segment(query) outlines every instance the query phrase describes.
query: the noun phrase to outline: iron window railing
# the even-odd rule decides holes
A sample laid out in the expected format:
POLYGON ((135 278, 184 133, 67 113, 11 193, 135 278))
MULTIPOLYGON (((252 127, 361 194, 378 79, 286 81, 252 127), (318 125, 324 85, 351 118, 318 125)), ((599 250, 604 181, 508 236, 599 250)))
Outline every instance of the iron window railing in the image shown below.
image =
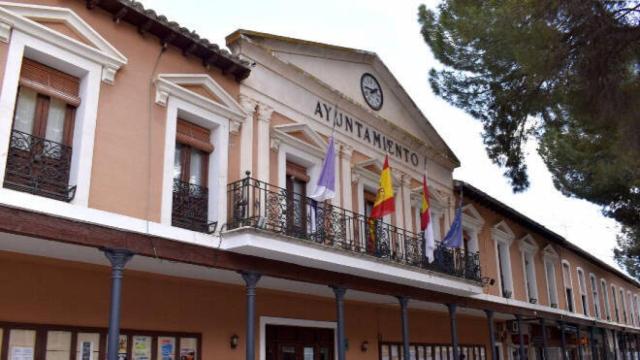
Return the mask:
POLYGON ((374 220, 353 212, 325 203, 320 203, 310 198, 289 192, 285 189, 252 178, 248 175, 244 179, 228 184, 228 215, 227 230, 243 227, 253 227, 353 253, 364 254, 393 262, 435 271, 475 281, 481 281, 479 253, 466 253, 459 249, 450 249, 438 243, 436 247, 433 262, 427 262, 423 255, 424 242, 421 235, 379 220, 374 220))
POLYGON ((208 221, 208 208, 209 202, 208 189, 202 186, 174 179, 173 190, 172 213, 172 225, 190 230, 207 233, 211 233, 215 231, 217 223, 208 221))
POLYGON ((72 147, 28 134, 14 129, 11 135, 4 182, 4 187, 63 201, 69 202, 74 198, 76 186, 69 186, 69 180, 72 157, 72 147))

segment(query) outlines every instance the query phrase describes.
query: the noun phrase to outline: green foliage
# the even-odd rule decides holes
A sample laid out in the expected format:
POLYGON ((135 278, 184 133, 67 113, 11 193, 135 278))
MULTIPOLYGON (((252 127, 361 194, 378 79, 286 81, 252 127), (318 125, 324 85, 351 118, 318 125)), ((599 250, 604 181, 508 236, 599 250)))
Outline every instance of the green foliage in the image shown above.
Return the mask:
POLYGON ((537 140, 539 152, 551 173, 556 187, 565 195, 585 199, 601 206, 605 214, 619 221, 623 227, 616 256, 633 273, 640 274, 640 266, 637 261, 621 260, 626 251, 640 242, 640 54, 640 1, 572 0, 443 0, 434 11, 421 6, 418 13, 422 35, 443 68, 430 70, 430 82, 434 92, 455 106, 465 110, 483 123, 483 139, 490 159, 503 168, 515 191, 524 191, 529 185, 524 150, 525 141, 537 140), (637 266, 633 272, 628 266, 637 266))

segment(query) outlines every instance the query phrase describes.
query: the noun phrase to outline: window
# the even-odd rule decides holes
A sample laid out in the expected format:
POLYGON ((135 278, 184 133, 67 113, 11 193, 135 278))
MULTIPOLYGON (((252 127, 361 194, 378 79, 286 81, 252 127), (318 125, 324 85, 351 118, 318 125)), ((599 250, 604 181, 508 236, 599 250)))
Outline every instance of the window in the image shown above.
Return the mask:
POLYGON ((372 219, 371 215, 374 205, 376 197, 375 193, 367 190, 363 190, 364 194, 364 218, 366 222, 365 227, 366 241, 365 248, 367 252, 372 254, 376 252, 376 236, 378 228, 382 225, 380 220, 372 219))
POLYGON ((595 317, 599 320, 602 316, 600 306, 600 302, 598 289, 597 282, 595 275, 591 272, 589 279, 590 277, 590 283, 592 295, 592 299, 594 306, 595 317))
POLYGON ((538 247, 534 239, 529 235, 527 235, 520 240, 520 247, 522 255, 523 269, 525 289, 528 302, 535 304, 538 300, 538 295, 535 266, 534 255, 536 252, 538 247))
POLYGON ((513 289, 512 288, 510 266, 510 259, 509 248, 506 242, 498 242, 497 247, 497 254, 499 270, 499 277, 502 297, 511 298, 513 289))
POLYGON ((638 295, 634 295, 634 306, 636 317, 636 326, 640 326, 640 304, 638 299, 638 295))
POLYGON ((76 108, 80 104, 79 91, 79 79, 37 62, 24 58, 22 64, 5 173, 4 187, 65 201, 71 201, 76 187, 68 187, 71 168, 73 132, 76 108))
POLYGON ((214 150, 210 142, 210 134, 209 130, 178 118, 174 158, 172 216, 172 225, 200 232, 209 232, 208 211, 209 201, 207 183, 209 164, 209 154, 214 150))
POLYGON ((556 308, 558 307, 558 302, 557 285, 555 273, 555 267, 553 262, 549 260, 545 260, 545 270, 547 281, 547 288, 549 299, 549 303, 551 307, 556 308))
POLYGON ((563 260, 562 265, 563 282, 565 291, 565 298, 567 306, 567 310, 571 312, 575 311, 572 283, 570 267, 569 263, 565 260, 563 260))
POLYGON ((631 292, 627 292, 628 300, 629 318, 630 321, 628 322, 635 326, 636 326, 636 319, 634 305, 634 300, 632 295, 631 292))
MULTIPOLYGON (((450 345, 442 344, 410 343, 409 348, 410 353, 408 358, 418 360, 453 360, 453 349, 450 345)), ((403 359, 403 347, 402 343, 396 342, 380 342, 380 360, 396 360, 403 359)), ((466 345, 459 345, 459 355, 461 359, 470 360, 487 360, 487 355, 484 345, 477 344, 475 345, 466 345)))
POLYGON ((585 279, 584 272, 581 268, 577 268, 578 281, 579 285, 580 296, 581 304, 583 311, 584 316, 589 316, 588 298, 587 291, 586 283, 585 279))
POLYGON ((617 298, 616 291, 616 289, 614 285, 611 285, 612 303, 614 309, 615 315, 615 320, 616 322, 620 322, 620 317, 617 298))
MULTIPOLYGON (((90 359, 97 360, 106 358, 107 328, 89 328, 72 326, 4 323, 0 322, 0 336, 5 330, 8 341, 6 348, 8 354, 18 354, 23 358, 50 360, 65 359, 90 359)), ((200 334, 192 333, 177 333, 154 331, 144 331, 121 329, 120 333, 118 357, 122 359, 143 360, 173 360, 177 359, 190 360, 200 360, 200 334)), ((10 359, 6 354, 2 354, 3 358, 10 359)))
POLYGON ((513 295, 513 285, 510 256, 510 246, 514 238, 514 234, 504 221, 501 221, 491 229, 493 239, 495 243, 496 259, 499 278, 500 294, 506 298, 511 298, 513 295))
POLYGON ((620 297, 620 307, 621 305, 623 323, 627 323, 628 322, 626 304, 625 297, 625 293, 623 288, 621 288, 619 289, 620 297))
POLYGON ((610 321, 611 319, 611 311, 608 292, 607 287, 606 281, 603 279, 600 280, 601 288, 601 292, 603 297, 604 305, 606 320, 610 321))
POLYGON ((310 179, 307 173, 307 168, 290 161, 286 162, 286 174, 287 206, 286 210, 288 231, 289 235, 297 237, 306 237, 307 231, 307 206, 306 187, 310 179))

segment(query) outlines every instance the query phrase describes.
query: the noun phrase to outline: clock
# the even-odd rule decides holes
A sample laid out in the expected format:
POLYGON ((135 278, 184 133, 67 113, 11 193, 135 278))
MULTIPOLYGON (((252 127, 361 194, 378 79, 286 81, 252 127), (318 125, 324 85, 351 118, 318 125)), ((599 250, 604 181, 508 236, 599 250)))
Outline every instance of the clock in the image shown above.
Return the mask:
POLYGON ((367 104, 374 110, 380 110, 383 104, 383 96, 382 89, 379 83, 374 76, 369 73, 364 73, 361 78, 361 90, 364 98, 367 104))

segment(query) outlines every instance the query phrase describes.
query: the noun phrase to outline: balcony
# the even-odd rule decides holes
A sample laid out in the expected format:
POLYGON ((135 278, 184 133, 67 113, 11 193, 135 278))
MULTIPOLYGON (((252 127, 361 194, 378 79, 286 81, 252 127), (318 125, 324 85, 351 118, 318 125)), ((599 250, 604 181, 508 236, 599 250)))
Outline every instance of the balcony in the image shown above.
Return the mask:
POLYGON ((172 215, 172 225, 175 226, 199 232, 208 233, 214 232, 217 224, 208 222, 208 208, 209 204, 208 189, 205 187, 174 179, 173 190, 172 215))
POLYGON ((349 254, 405 266, 419 270, 428 270, 479 283, 481 278, 478 252, 466 254, 463 250, 447 248, 438 243, 435 252, 435 259, 430 264, 423 256, 424 242, 421 235, 378 220, 369 219, 362 215, 325 203, 320 203, 310 198, 290 193, 285 189, 248 177, 228 185, 228 216, 227 229, 231 230, 249 227, 288 238, 303 243, 310 243, 345 254, 349 254))
POLYGON ((69 186, 69 182, 72 154, 72 147, 28 134, 14 129, 11 135, 4 182, 4 187, 11 189, 67 202, 71 201, 75 194, 76 186, 69 186))

